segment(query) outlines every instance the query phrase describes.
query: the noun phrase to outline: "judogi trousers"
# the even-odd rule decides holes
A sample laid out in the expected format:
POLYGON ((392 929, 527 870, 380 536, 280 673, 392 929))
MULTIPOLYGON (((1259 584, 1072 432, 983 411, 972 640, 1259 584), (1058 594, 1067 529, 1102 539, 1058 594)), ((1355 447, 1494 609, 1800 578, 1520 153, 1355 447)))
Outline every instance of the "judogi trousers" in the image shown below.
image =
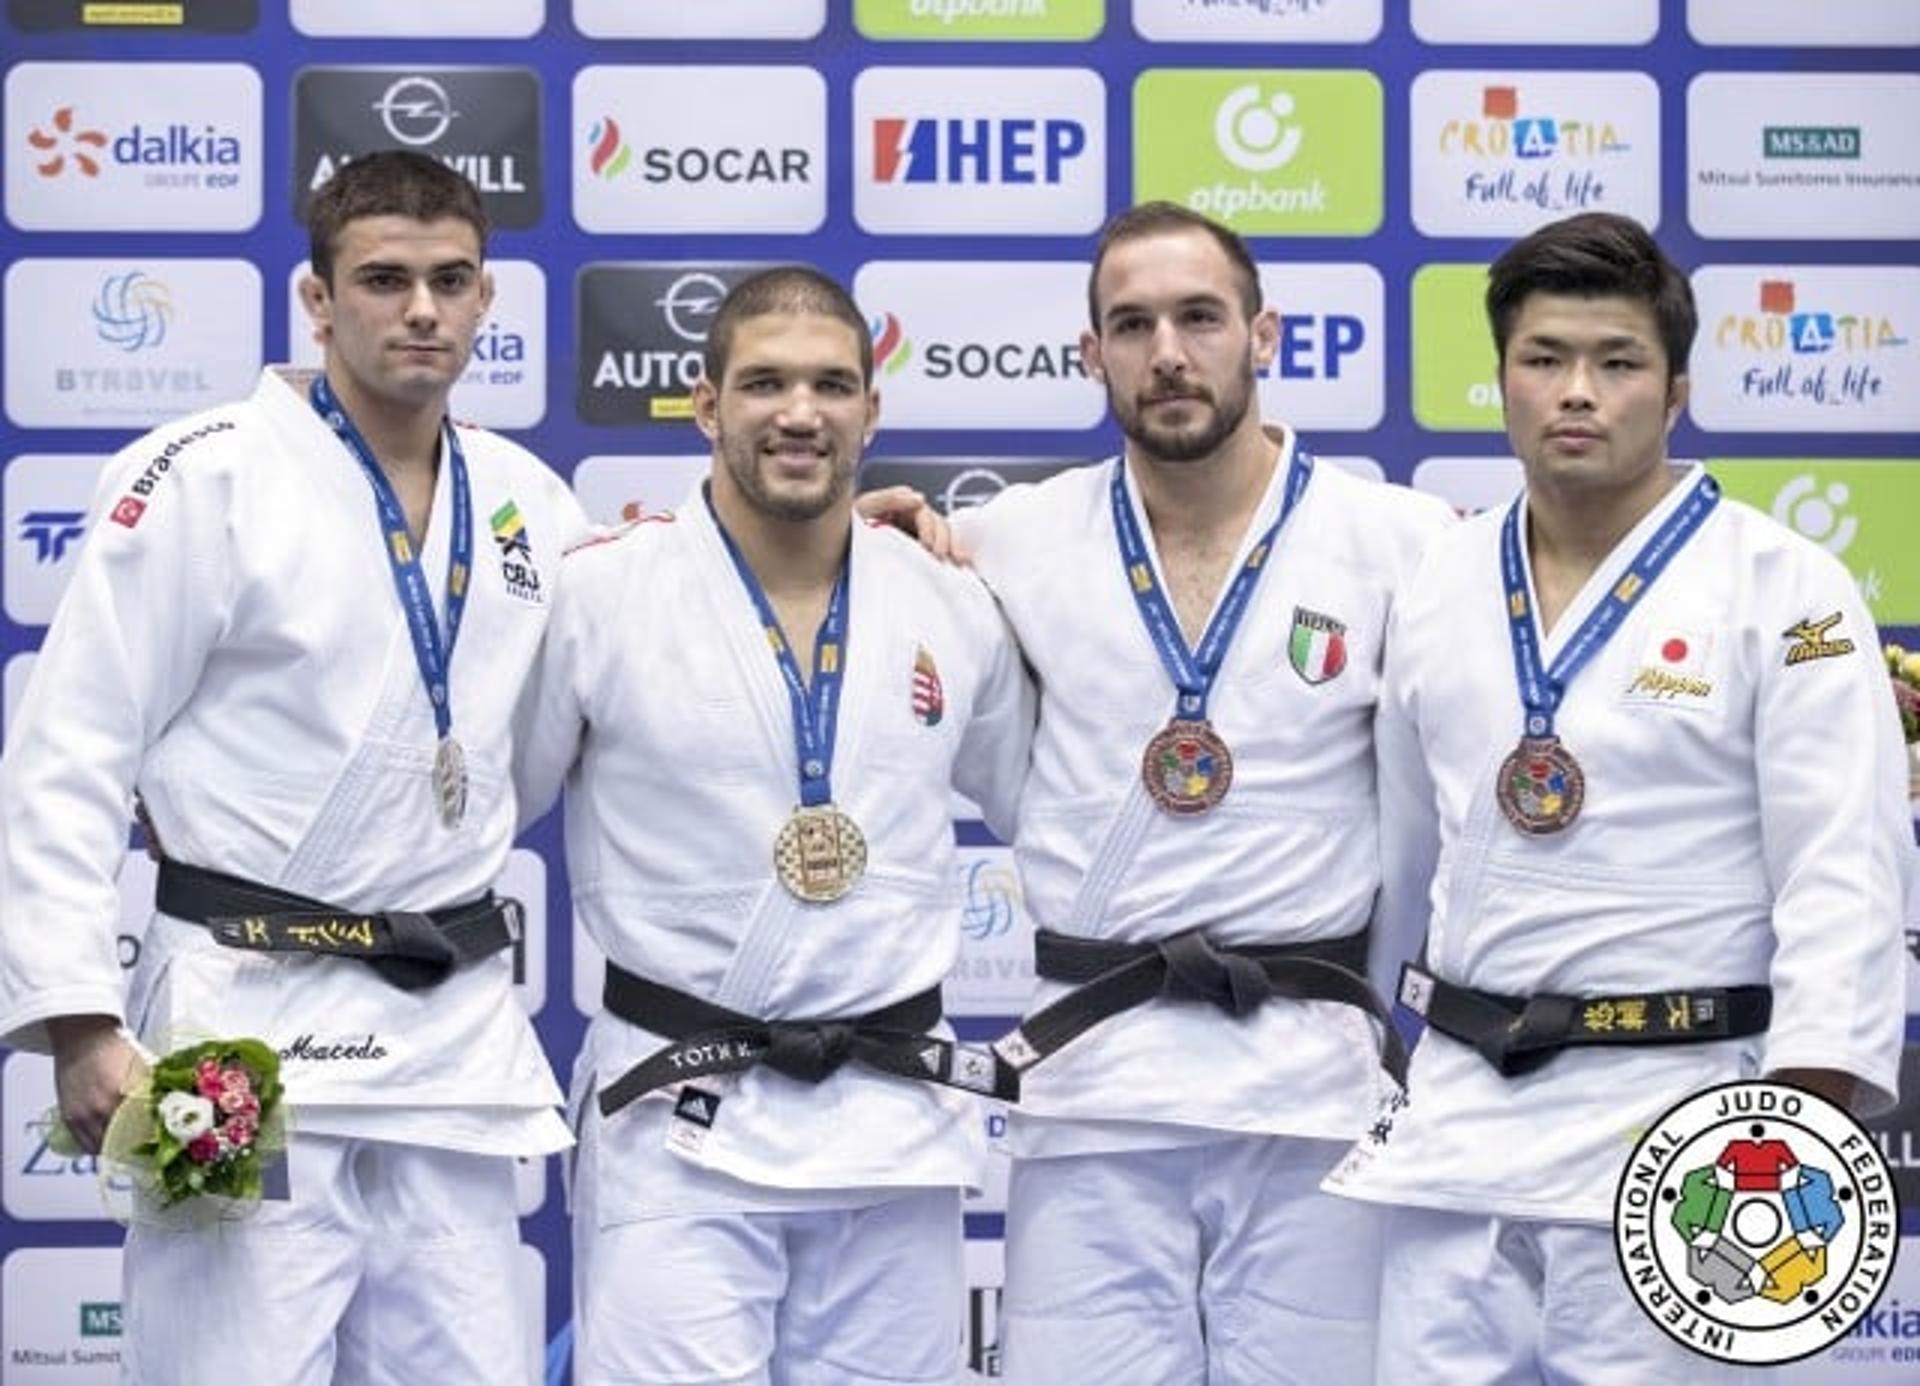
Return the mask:
POLYGON ((1382 1209, 1320 1193, 1319 1183, 1348 1148, 1346 1142, 1267 1136, 1236 1136, 1180 1148, 1015 1160, 1009 1190, 1002 1341, 1008 1386, 1330 1386, 1371 1380, 1378 1309, 1382 1209))
POLYGON ((203 1228, 162 1228, 135 1222, 127 1238, 124 1266, 124 1379, 142 1386, 206 1386, 210 1383, 270 1382, 278 1386, 416 1386, 425 1382, 526 1386, 540 1381, 541 1346, 532 1327, 544 1314, 521 1290, 512 1163, 509 1158, 295 1133, 289 1151, 290 1200, 264 1202, 251 1217, 203 1228))
POLYGON ((1377 1384, 1387 1386, 1434 1382, 1471 1382, 1479 1386, 1610 1386, 1699 1386, 1703 1383, 1764 1383, 1775 1378, 1770 1370, 1722 1364, 1684 1348, 1661 1331, 1634 1302, 1622 1276, 1610 1228, 1398 1206, 1389 1212, 1382 1301, 1389 1308, 1381 1328, 1377 1384))

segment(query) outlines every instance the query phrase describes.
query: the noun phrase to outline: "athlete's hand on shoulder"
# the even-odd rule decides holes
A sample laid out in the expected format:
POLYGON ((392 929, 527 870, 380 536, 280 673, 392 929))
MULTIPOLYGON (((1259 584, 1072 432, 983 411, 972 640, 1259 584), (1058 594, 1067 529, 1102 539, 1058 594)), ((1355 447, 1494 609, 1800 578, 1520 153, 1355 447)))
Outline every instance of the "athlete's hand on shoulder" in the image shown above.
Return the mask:
POLYGON ((117 1021, 105 1015, 55 1017, 46 1021, 54 1056, 57 1103, 63 1122, 85 1150, 97 1154, 111 1118, 128 1090, 137 1084, 146 1069, 138 1050, 122 1035, 117 1021))
POLYGON ((950 523, 919 491, 909 485, 897 485, 860 493, 855 500, 855 512, 865 521, 892 526, 915 538, 930 554, 944 562, 966 566, 970 556, 959 543, 950 523))

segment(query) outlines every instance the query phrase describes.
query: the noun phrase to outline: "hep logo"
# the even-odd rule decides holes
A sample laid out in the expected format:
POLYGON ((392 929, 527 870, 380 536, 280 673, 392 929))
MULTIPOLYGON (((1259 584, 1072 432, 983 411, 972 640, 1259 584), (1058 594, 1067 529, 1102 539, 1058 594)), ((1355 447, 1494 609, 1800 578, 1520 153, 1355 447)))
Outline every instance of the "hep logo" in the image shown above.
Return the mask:
POLYGON ((74 167, 83 177, 97 177, 100 171, 100 160, 87 150, 102 151, 108 146, 106 133, 96 129, 74 130, 74 107, 64 105, 55 111, 50 122, 54 132, 48 133, 37 126, 27 135, 27 142, 34 149, 52 156, 35 165, 38 175, 48 178, 60 176, 65 170, 70 157, 74 167))
POLYGON ((590 171, 596 176, 610 179, 622 173, 631 162, 632 150, 624 141, 617 123, 610 115, 595 122, 589 132, 590 153, 589 158, 590 171))

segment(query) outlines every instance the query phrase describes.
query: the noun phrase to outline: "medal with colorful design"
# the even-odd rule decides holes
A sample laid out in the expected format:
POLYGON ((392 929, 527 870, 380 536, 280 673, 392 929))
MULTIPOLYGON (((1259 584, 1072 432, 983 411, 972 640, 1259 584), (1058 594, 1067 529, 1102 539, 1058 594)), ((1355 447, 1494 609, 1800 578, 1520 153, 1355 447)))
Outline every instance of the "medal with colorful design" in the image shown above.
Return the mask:
POLYGON ((1613 587, 1570 638, 1549 669, 1542 666, 1519 530, 1520 498, 1514 501, 1504 518, 1501 536, 1501 569, 1514 663, 1524 715, 1523 736, 1499 767, 1494 797, 1504 816, 1517 831, 1529 836, 1547 836, 1564 830, 1576 820, 1585 802, 1586 780, 1578 761, 1554 731, 1555 717, 1569 683, 1615 633, 1638 600, 1711 513, 1721 494, 1716 481, 1703 472, 1689 492, 1654 532, 1613 587))
POLYGON ((452 736, 450 693, 451 665, 469 586, 472 540, 471 500, 468 474, 458 436, 450 424, 444 424, 452 493, 452 516, 446 589, 444 641, 436 624, 430 589, 399 499, 360 431, 340 405, 323 373, 314 378, 309 391, 310 403, 362 467, 374 494, 386 552, 438 733, 430 783, 440 822, 450 829, 464 819, 469 791, 463 748, 452 736))
POLYGON ((847 636, 851 547, 830 595, 827 609, 815 636, 812 683, 804 679, 761 584, 713 509, 710 493, 705 495, 710 515, 761 622, 788 691, 794 731, 800 802, 778 831, 773 850, 774 873, 794 896, 810 903, 826 903, 844 896, 866 871, 866 840, 854 820, 832 803, 831 775, 847 636))
POLYGON ((1142 758, 1141 777, 1150 799, 1167 814, 1184 817, 1203 814, 1222 801, 1232 783, 1234 757, 1206 715, 1210 689, 1248 605, 1278 533, 1311 479, 1313 460, 1297 445, 1293 450, 1277 518, 1256 541, 1229 586, 1195 650, 1190 650, 1159 582, 1128 493, 1126 459, 1117 460, 1110 495, 1116 536, 1128 581, 1155 650, 1178 691, 1174 716, 1147 744, 1142 758))

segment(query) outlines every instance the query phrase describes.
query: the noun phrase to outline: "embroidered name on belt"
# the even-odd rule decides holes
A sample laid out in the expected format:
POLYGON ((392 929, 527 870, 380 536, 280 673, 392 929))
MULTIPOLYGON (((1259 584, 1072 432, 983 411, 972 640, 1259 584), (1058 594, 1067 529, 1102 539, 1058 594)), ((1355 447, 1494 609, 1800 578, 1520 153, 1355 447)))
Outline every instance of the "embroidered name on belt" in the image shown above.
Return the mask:
POLYGON ((1849 638, 1828 639, 1827 634, 1843 619, 1843 613, 1836 611, 1823 618, 1797 622, 1782 633, 1782 638, 1795 641, 1786 651, 1785 664, 1790 667, 1812 660, 1842 656, 1854 652, 1856 644, 1849 638))
POLYGON ((1646 996, 1625 996, 1610 998, 1590 998, 1582 1001, 1574 1018, 1573 1034, 1583 1037, 1636 1037, 1652 1039, 1716 1034, 1725 1027, 1725 1012, 1718 996, 1677 993, 1646 996))
POLYGON ((252 916, 224 919, 209 925, 219 942, 231 947, 268 951, 296 951, 365 957, 384 951, 372 917, 317 914, 280 914, 272 916, 252 916))

